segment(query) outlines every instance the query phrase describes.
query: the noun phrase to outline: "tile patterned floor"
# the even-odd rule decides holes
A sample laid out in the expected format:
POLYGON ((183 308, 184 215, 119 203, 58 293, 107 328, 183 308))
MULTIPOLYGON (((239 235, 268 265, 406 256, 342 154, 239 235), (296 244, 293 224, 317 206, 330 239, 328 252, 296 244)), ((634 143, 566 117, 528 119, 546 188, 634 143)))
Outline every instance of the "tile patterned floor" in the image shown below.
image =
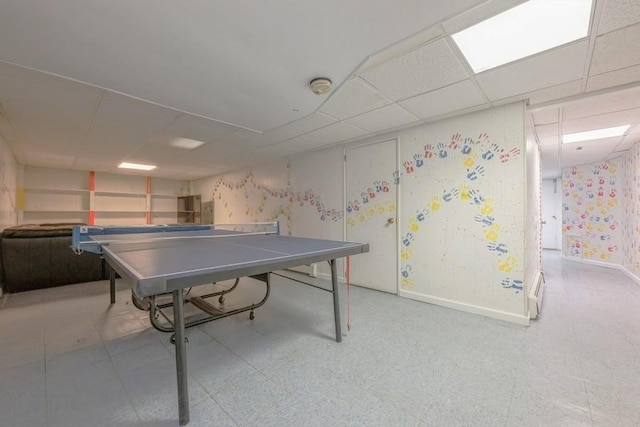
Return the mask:
MULTIPOLYGON (((617 270, 560 261, 557 252, 545 252, 546 288, 542 316, 528 328, 363 289, 352 287, 350 304, 352 328, 340 345, 332 341, 333 321, 330 294, 276 277, 270 301, 257 311, 253 322, 244 314, 189 329, 188 361, 192 426, 639 426, 640 418, 640 287, 617 270)), ((0 302, 0 425, 13 427, 158 426, 177 426, 174 352, 167 335, 150 328, 147 316, 132 305, 127 287, 119 285, 116 305, 110 307, 106 281, 3 296, 0 302)), ((253 294, 255 285, 248 282, 240 293, 253 294)))

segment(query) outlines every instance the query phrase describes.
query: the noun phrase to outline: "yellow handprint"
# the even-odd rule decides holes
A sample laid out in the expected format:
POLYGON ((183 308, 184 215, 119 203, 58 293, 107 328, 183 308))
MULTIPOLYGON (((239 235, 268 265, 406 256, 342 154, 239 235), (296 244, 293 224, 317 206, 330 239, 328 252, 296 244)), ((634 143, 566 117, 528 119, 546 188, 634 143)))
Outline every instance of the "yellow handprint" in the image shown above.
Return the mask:
POLYGON ((475 154, 471 154, 464 159, 463 164, 466 168, 470 169, 471 168, 475 165, 475 160, 477 159, 477 155, 475 154))
POLYGON ((498 234, 501 228, 498 224, 493 224, 492 226, 485 230, 485 236, 489 241, 496 242, 498 239, 498 234))
POLYGON ((405 261, 409 260, 412 256, 413 254, 413 250, 410 248, 403 248, 405 249, 401 250, 401 259, 405 261))
POLYGON ((490 215, 493 211, 493 205, 496 201, 492 198, 486 198, 480 210, 481 214, 486 215, 490 215))
POLYGON ((460 200, 465 201, 469 200, 471 199, 470 190, 468 186, 465 184, 463 184, 458 187, 460 200))
POLYGON ((402 278, 401 283, 402 288, 410 290, 415 290, 415 283, 407 278, 402 278))
POLYGON ((409 219, 409 228, 411 232, 415 232, 419 231, 420 227, 418 221, 414 218, 413 217, 409 219))
POLYGON ((437 211, 440 210, 440 198, 437 196, 433 196, 432 199, 432 201, 430 205, 430 209, 433 211, 437 211))
POLYGON ((511 272, 516 265, 517 265, 517 261, 515 257, 511 256, 507 256, 502 263, 499 259, 498 264, 499 270, 505 272, 511 272))

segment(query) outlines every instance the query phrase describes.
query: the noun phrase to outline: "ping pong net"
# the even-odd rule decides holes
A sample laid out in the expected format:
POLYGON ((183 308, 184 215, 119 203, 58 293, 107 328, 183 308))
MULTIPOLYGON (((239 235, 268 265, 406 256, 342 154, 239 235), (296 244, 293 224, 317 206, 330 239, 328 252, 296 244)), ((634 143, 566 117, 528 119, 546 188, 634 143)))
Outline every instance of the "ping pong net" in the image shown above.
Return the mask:
POLYGON ((242 224, 190 224, 111 226, 74 226, 72 232, 72 249, 77 255, 85 251, 98 254, 102 254, 102 247, 112 244, 126 244, 149 243, 176 240, 210 239, 215 238, 231 237, 243 235, 280 234, 280 227, 278 222, 257 222, 242 224))

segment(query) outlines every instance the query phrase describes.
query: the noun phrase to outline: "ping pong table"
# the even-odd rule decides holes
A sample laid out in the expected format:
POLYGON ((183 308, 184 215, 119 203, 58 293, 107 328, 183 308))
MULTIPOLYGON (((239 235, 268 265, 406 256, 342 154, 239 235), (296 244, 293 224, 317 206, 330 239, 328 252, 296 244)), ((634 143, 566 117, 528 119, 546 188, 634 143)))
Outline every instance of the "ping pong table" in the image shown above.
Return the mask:
POLYGON ((147 297, 171 294, 173 315, 172 327, 166 329, 174 332, 172 339, 175 345, 179 422, 181 426, 189 423, 188 383, 185 334, 185 302, 190 302, 209 312, 208 321, 249 310, 253 320, 253 310, 266 302, 269 295, 270 272, 325 261, 330 263, 335 325, 336 341, 342 341, 338 279, 335 259, 368 252, 368 244, 286 236, 281 235, 278 222, 251 224, 259 229, 246 231, 240 225, 132 226, 77 226, 73 228, 72 249, 77 253, 87 251, 101 254, 109 267, 111 303, 115 303, 115 278, 116 273, 131 286, 134 300, 140 301, 147 297), (185 299, 183 290, 190 287, 236 279, 241 277, 253 277, 265 282, 267 286, 264 300, 257 304, 251 304, 230 314, 219 309, 207 310, 208 303, 196 300, 185 299))

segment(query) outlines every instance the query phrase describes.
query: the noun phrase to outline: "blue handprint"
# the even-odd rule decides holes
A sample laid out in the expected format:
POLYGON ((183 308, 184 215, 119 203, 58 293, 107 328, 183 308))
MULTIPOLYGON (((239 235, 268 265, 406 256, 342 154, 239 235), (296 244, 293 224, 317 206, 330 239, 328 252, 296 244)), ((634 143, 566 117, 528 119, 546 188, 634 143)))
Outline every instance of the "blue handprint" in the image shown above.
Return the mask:
POLYGON ((471 199, 471 203, 478 205, 482 204, 484 202, 484 198, 481 196, 477 190, 471 189, 468 194, 470 195, 471 199))
POLYGON ((485 160, 491 160, 499 150, 499 148, 497 144, 493 143, 487 151, 486 151, 482 154, 482 158, 485 160))
POLYGON ((457 188, 455 188, 448 192, 445 191, 444 196, 443 194, 442 199, 446 202, 448 202, 458 195, 459 191, 457 188))
POLYGON ((492 243, 487 244, 487 248, 491 251, 495 251, 500 253, 502 255, 508 253, 508 250, 506 245, 501 243, 499 244, 491 242, 492 243))
POLYGON ((404 278, 408 278, 410 273, 412 272, 412 268, 411 265, 407 265, 402 271, 401 273, 404 278))
POLYGON ((483 226, 490 226, 494 224, 495 218, 491 216, 485 215, 480 215, 478 214, 474 216, 475 220, 483 224, 483 226))
POLYGON ((509 289, 511 288, 516 289, 517 293, 523 289, 523 282, 524 281, 515 279, 516 280, 512 280, 508 278, 506 278, 502 281, 502 285, 505 289, 509 289))
POLYGON ((410 246, 414 239, 414 237, 413 233, 407 233, 407 234, 402 240, 404 246, 410 246))
POLYGON ((463 148, 462 146, 461 152, 466 155, 470 153, 472 149, 473 140, 471 138, 467 137, 466 139, 465 137, 463 148))
POLYGON ((437 146, 438 150, 438 156, 441 158, 446 158, 448 154, 445 144, 441 143, 440 142, 437 146))
POLYGON ((479 165, 472 170, 467 169, 467 178, 472 181, 476 180, 480 175, 484 175, 485 170, 483 166, 479 165))
POLYGON ((420 153, 416 153, 418 154, 414 154, 413 159, 414 157, 415 164, 418 168, 423 166, 424 164, 424 159, 422 154, 420 153))

